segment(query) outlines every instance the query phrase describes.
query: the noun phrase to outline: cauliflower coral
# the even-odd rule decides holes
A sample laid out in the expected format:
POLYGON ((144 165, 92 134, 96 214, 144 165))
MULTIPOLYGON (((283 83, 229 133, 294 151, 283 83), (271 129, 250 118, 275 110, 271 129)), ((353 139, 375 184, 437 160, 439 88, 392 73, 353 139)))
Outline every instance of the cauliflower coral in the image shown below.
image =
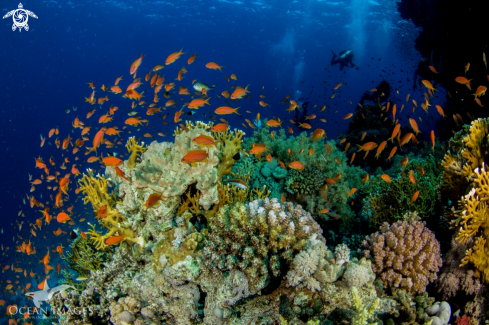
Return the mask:
POLYGON ((433 233, 420 222, 416 221, 409 223, 405 221, 399 221, 391 225, 385 223, 380 227, 380 231, 366 237, 366 241, 362 243, 367 249, 365 255, 371 254, 373 258, 372 270, 377 274, 384 286, 398 287, 402 287, 412 292, 419 293, 423 292, 428 284, 437 279, 437 273, 442 264, 442 260, 440 252, 440 246, 433 233))

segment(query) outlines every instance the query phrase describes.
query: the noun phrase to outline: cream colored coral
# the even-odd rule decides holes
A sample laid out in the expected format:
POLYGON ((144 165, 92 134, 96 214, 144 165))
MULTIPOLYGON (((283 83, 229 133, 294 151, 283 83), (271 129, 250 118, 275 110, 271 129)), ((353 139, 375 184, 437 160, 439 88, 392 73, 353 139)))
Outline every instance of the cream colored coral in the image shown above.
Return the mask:
POLYGON ((205 210, 209 209, 212 204, 218 203, 218 194, 217 190, 218 174, 217 166, 219 162, 219 149, 214 146, 203 148, 191 141, 201 135, 211 136, 210 132, 203 128, 197 126, 180 133, 176 135, 174 143, 166 142, 159 143, 153 142, 149 145, 147 151, 143 153, 141 162, 134 169, 133 186, 137 188, 149 188, 156 193, 161 193, 164 198, 183 195, 189 185, 196 183, 196 187, 201 193, 199 203, 205 210), (182 159, 191 150, 205 150, 209 153, 207 161, 196 163, 196 168, 188 164, 182 163, 182 159))

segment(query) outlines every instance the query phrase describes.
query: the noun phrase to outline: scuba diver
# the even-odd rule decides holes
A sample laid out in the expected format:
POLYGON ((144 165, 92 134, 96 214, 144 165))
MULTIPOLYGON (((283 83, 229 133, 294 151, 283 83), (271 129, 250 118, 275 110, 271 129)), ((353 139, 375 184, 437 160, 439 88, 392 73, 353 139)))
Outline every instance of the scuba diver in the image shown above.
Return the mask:
POLYGON ((299 106, 295 111, 295 116, 293 120, 294 121, 296 126, 300 129, 305 129, 300 126, 300 125, 307 122, 308 118, 307 111, 307 109, 309 102, 304 102, 299 109, 299 106))
POLYGON ((390 85, 387 81, 383 80, 376 86, 376 91, 372 92, 366 91, 361 98, 359 104, 363 105, 365 101, 371 101, 375 103, 379 102, 377 101, 383 102, 387 101, 389 99, 391 90, 390 89, 390 85))
POLYGON ((349 50, 344 50, 339 53, 339 55, 338 59, 336 59, 337 55, 331 50, 333 54, 330 65, 332 66, 338 64, 340 64, 340 71, 342 71, 345 66, 348 67, 354 68, 358 71, 359 67, 355 65, 352 61, 354 57, 354 52, 348 49, 349 50))

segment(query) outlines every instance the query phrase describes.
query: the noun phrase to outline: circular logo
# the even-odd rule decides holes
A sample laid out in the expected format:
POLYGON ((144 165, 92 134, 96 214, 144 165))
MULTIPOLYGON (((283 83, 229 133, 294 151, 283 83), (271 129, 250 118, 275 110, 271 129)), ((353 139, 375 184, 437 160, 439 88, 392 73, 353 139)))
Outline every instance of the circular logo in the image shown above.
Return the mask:
POLYGON ((27 24, 28 20, 28 16, 25 10, 23 9, 17 9, 13 15, 13 19, 14 23, 17 27, 22 28, 27 24))

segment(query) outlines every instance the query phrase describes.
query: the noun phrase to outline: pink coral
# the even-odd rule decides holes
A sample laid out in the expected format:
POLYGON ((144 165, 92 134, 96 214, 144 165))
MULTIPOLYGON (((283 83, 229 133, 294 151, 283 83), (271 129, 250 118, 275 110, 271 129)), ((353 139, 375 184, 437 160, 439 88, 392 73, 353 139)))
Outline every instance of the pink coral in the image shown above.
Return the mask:
POLYGON ((379 277, 385 286, 399 287, 400 286, 412 292, 416 292, 420 293, 425 291, 426 286, 437 278, 436 274, 442 265, 442 260, 440 252, 440 246, 433 233, 420 222, 416 221, 409 223, 405 221, 399 221, 391 225, 384 223, 380 228, 380 232, 377 232, 367 237, 363 244, 367 249, 366 254, 371 254, 373 258, 372 269, 379 277))
POLYGON ((469 325, 471 324, 470 319, 470 318, 465 315, 461 316, 463 317, 457 317, 455 321, 455 324, 458 325, 469 325))
POLYGON ((438 289, 443 295, 443 299, 447 299, 456 295, 459 290, 463 290, 469 295, 474 294, 480 290, 482 285, 481 286, 480 278, 476 277, 474 272, 469 265, 465 265, 461 266, 461 260, 465 257, 465 253, 473 244, 473 240, 471 237, 467 242, 461 243, 454 239, 452 241, 451 249, 447 254, 444 261, 444 266, 436 282, 438 289))

